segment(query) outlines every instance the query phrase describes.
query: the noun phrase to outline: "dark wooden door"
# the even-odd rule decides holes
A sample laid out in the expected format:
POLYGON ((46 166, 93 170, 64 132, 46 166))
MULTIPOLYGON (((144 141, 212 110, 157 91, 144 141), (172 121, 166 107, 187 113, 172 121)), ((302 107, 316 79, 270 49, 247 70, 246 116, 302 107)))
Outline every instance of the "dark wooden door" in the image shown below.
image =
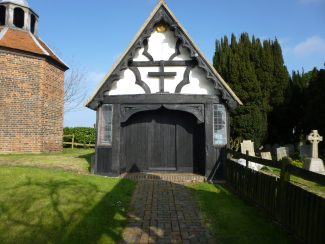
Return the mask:
POLYGON ((197 150, 195 140, 197 137, 197 121, 195 117, 189 113, 169 110, 163 108, 155 111, 151 111, 141 112, 133 115, 127 122, 122 124, 121 137, 122 141, 121 145, 122 159, 126 166, 127 171, 155 171, 159 170, 166 171, 175 170, 193 172, 195 162, 198 157, 196 156, 197 150))
POLYGON ((154 112, 156 113, 149 115, 154 117, 152 121, 148 127, 150 131, 148 135, 148 169, 153 171, 158 170, 176 170, 177 166, 176 165, 176 122, 177 124, 175 113, 171 113, 166 111, 160 110, 160 113, 154 112))

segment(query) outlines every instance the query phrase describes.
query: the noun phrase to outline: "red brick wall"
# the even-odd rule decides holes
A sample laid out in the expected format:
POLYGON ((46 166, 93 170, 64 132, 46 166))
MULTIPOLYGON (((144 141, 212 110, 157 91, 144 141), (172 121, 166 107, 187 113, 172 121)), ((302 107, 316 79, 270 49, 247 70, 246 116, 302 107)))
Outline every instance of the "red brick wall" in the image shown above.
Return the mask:
POLYGON ((0 50, 0 152, 32 152, 55 151, 62 151, 63 106, 63 92, 64 72, 46 61, 35 57, 24 56, 19 54, 9 53, 0 50))
POLYGON ((64 72, 53 65, 43 61, 42 65, 43 71, 43 76, 41 85, 41 89, 40 93, 42 98, 42 122, 43 126, 42 130, 43 142, 43 150, 48 151, 61 151, 62 149, 63 126, 64 108, 64 72))

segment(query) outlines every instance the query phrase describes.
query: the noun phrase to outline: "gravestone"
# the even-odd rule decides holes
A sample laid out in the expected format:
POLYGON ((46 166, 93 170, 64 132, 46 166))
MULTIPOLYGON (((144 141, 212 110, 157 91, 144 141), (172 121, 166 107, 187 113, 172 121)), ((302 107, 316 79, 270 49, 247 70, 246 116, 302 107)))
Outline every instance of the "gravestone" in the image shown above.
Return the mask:
POLYGON ((307 158, 311 158, 312 154, 312 150, 311 145, 300 145, 300 149, 299 147, 300 153, 300 157, 303 159, 307 158))
POLYGON ((255 156, 254 144, 255 143, 250 140, 244 140, 241 144, 241 152, 242 154, 246 154, 247 150, 250 156, 255 156))
POLYGON ((280 147, 276 149, 276 153, 277 161, 279 161, 285 157, 289 157, 289 150, 285 147, 280 147))
MULTIPOLYGON (((248 150, 248 155, 251 156, 255 156, 254 144, 255 143, 250 140, 244 140, 241 144, 241 153, 245 155, 248 150)), ((248 167, 254 170, 258 171, 264 166, 253 162, 248 162, 248 167)), ((243 165, 243 162, 245 162, 245 166, 247 161, 243 161, 243 159, 239 159, 238 162, 243 165)))
POLYGON ((268 160, 272 160, 272 157, 271 152, 261 152, 261 158, 264 159, 268 160))
POLYGON ((318 143, 322 141, 323 141, 323 137, 319 135, 317 130, 313 130, 307 137, 307 140, 311 142, 312 146, 312 153, 311 158, 308 158, 305 160, 303 168, 311 171, 323 174, 325 174, 325 170, 324 165, 322 159, 318 158, 318 143))

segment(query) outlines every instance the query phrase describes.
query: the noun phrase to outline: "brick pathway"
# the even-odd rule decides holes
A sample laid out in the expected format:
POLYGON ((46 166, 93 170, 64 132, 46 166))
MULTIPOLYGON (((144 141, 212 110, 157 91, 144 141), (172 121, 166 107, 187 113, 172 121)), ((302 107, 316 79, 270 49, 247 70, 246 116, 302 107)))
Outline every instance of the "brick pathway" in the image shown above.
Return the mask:
POLYGON ((123 243, 193 243, 197 244, 202 243, 215 243, 212 237, 208 232, 203 223, 203 219, 198 209, 191 193, 184 185, 158 180, 149 180, 147 181, 139 181, 132 200, 129 215, 129 223, 123 233, 123 243))

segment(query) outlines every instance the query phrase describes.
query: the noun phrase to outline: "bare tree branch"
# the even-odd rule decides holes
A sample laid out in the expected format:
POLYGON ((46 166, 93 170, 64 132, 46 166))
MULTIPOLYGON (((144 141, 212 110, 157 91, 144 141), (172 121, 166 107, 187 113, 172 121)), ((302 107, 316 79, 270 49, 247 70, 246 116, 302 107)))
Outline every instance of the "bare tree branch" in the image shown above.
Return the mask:
POLYGON ((73 69, 69 71, 68 71, 65 78, 64 85, 64 97, 65 109, 65 113, 80 110, 80 106, 83 102, 85 99, 87 95, 87 90, 85 86, 85 82, 86 76, 85 72, 79 70, 75 70, 73 69))

